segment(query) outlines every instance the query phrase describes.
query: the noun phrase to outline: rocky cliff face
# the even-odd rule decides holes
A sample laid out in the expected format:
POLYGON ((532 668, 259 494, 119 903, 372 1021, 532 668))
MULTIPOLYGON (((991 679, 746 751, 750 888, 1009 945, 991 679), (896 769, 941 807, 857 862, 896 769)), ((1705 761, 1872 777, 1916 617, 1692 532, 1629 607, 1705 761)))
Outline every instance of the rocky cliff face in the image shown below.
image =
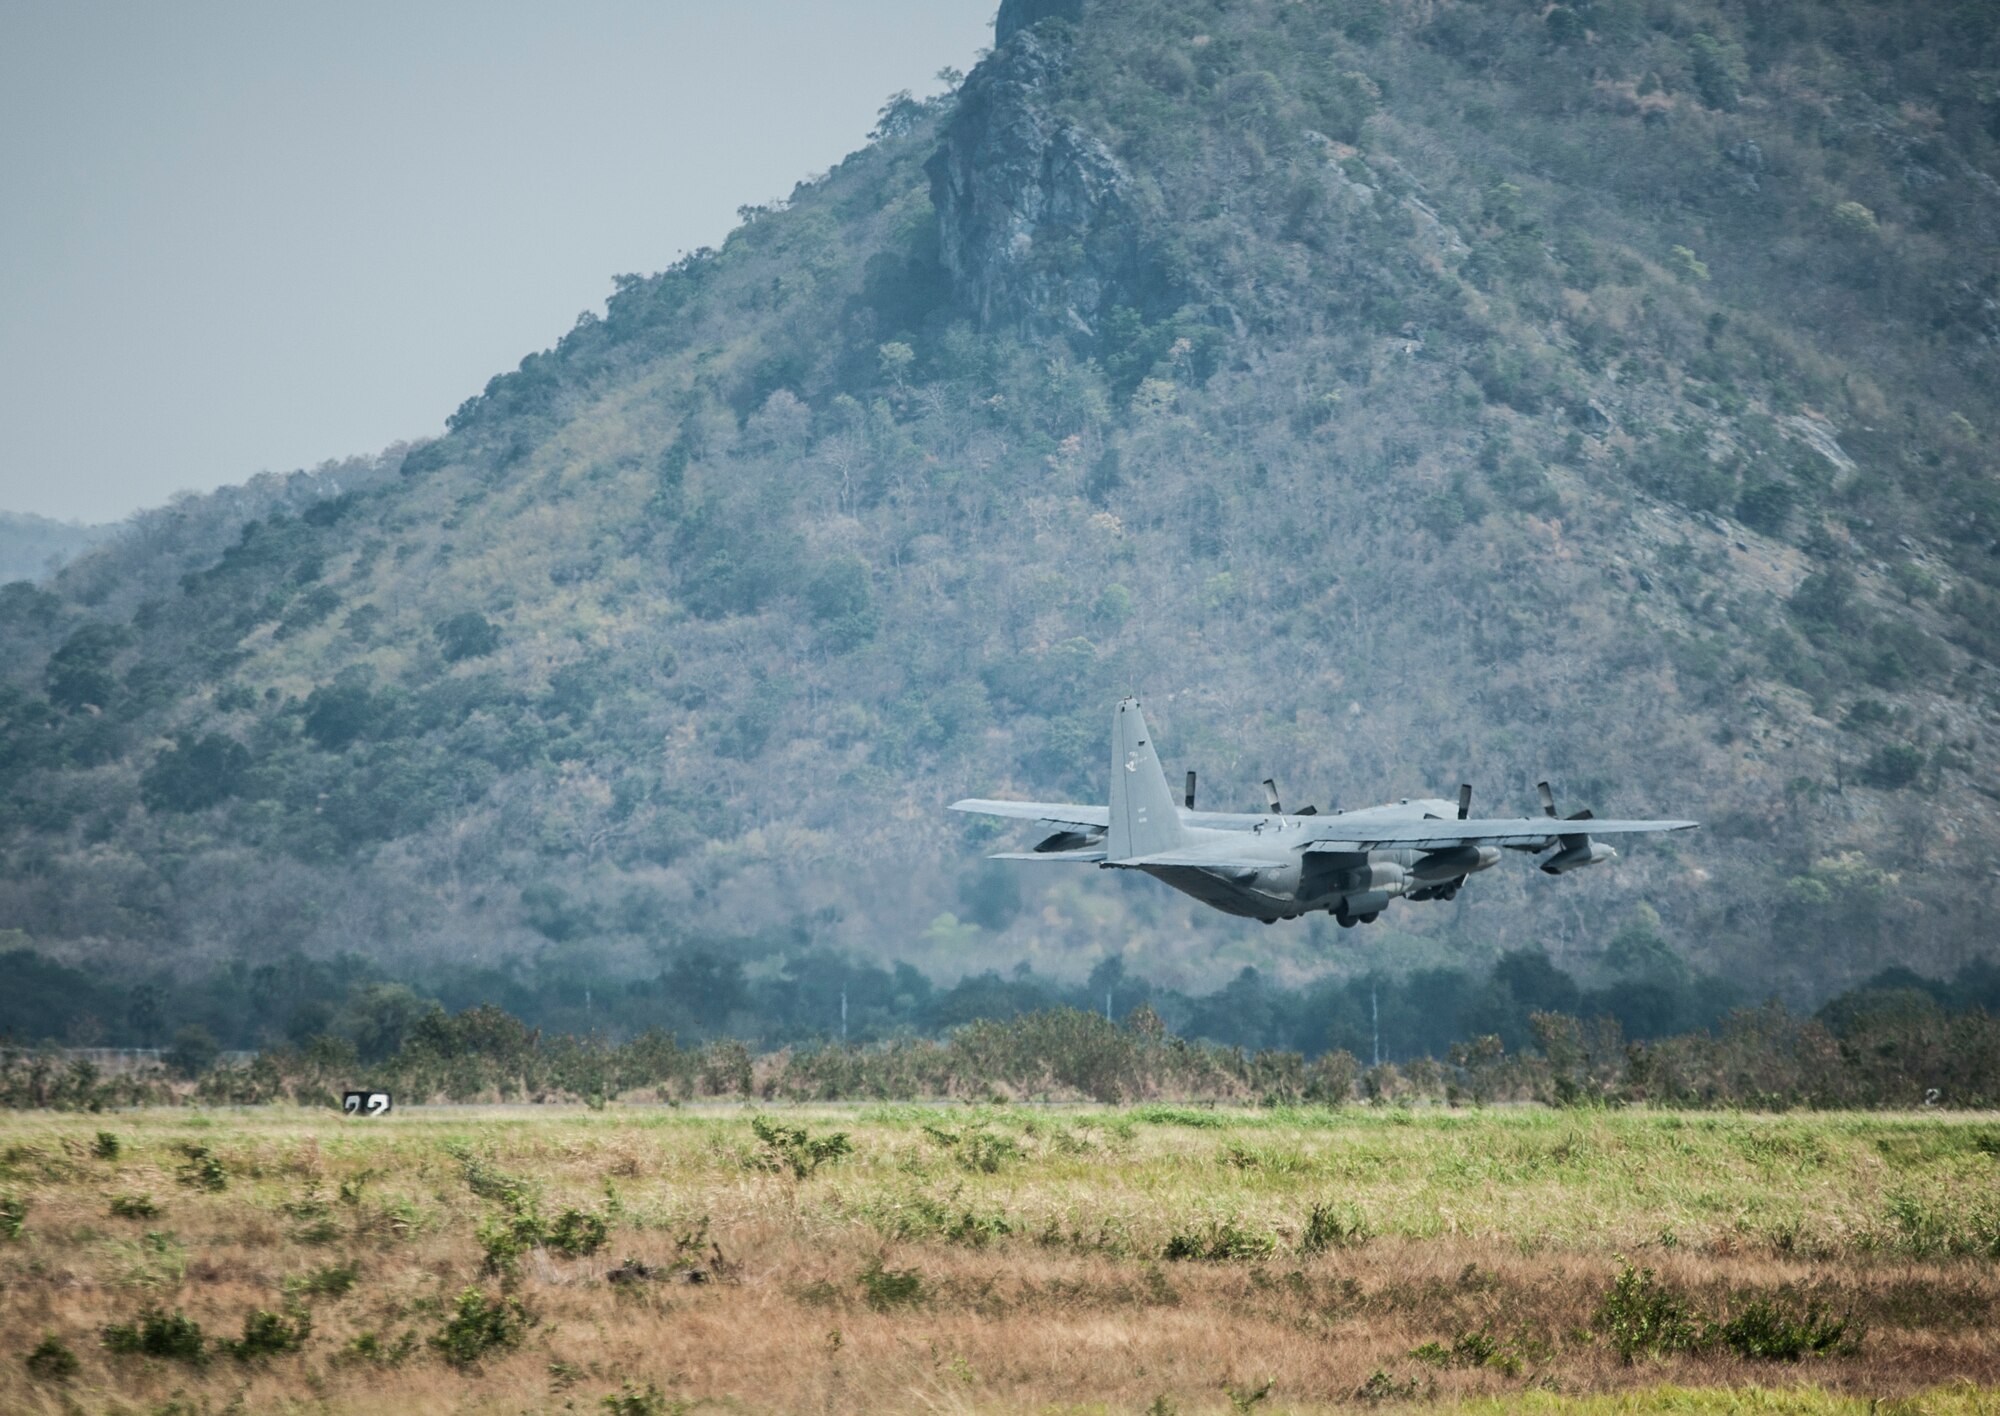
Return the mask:
POLYGON ((1112 153, 1101 142, 1049 111, 1045 94, 1067 59, 1063 41, 1025 27, 1036 19, 1082 7, 1025 3, 1003 8, 999 28, 1003 45, 969 76, 928 170, 940 226, 941 256, 959 299, 973 311, 981 327, 1018 326, 1030 333, 1094 332, 1100 316, 1118 303, 1140 302, 1145 272, 1128 207, 1129 180, 1112 153))

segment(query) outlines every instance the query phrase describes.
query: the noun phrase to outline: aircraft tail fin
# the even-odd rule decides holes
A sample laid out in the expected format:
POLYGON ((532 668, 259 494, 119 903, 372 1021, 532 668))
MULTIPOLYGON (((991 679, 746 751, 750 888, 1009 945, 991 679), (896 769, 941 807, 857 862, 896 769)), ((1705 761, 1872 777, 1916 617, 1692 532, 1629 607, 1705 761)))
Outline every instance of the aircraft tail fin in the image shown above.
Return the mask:
POLYGON ((1136 699, 1125 699, 1114 712, 1108 831, 1105 850, 1109 862, 1157 854, 1185 844, 1189 836, 1158 758, 1150 730, 1136 699))

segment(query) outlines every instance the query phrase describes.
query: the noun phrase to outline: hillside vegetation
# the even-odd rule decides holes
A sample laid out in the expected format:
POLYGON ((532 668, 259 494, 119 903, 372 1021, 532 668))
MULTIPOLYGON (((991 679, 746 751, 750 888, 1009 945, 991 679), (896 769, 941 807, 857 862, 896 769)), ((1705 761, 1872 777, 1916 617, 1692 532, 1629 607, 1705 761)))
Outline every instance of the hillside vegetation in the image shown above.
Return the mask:
POLYGON ((599 993, 699 956, 766 973, 813 949, 910 964, 945 981, 998 961, 1075 977, 1109 954, 1177 988, 1210 987, 1252 961, 1272 975, 1486 961, 1534 945, 1596 987, 1619 977, 1613 937, 1637 928, 1692 968, 1808 1003, 1898 963, 1941 978, 1988 950, 2000 808, 1991 779, 1999 590, 2000 14, 1990 4, 1600 0, 1585 4, 1101 0, 1018 30, 943 100, 891 99, 871 144, 661 275, 618 277, 606 308, 463 404, 439 441, 169 507, 41 586, 0 588, 0 921, 71 964, 192 968, 357 950, 407 974, 439 960, 504 970, 517 960, 599 993), (1205 805, 1251 807, 1273 773, 1292 802, 1350 806, 1475 783, 1481 809, 1532 810, 1532 783, 1552 777, 1564 809, 1698 817, 1704 830, 1558 882, 1508 861, 1447 906, 1396 907, 1370 930, 1244 927, 1147 881, 980 862, 1003 839, 942 812, 960 794, 1099 798, 1111 702, 1142 691, 1172 769, 1200 768, 1205 805))

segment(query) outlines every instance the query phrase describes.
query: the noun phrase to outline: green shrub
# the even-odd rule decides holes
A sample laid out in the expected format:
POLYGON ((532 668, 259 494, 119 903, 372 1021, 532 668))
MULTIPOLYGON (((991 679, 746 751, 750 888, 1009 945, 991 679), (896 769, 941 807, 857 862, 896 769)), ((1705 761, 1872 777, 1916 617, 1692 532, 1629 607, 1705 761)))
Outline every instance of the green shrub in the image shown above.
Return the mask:
POLYGON ((1902 1191, 1888 1197, 1887 1214, 1900 1233, 1901 1248, 1918 1257, 1965 1256, 2000 1259, 2000 1204, 1992 1201, 1968 1206, 1957 1205, 1948 1199, 1923 1192, 1902 1191))
POLYGON ((325 1245, 333 1243, 341 1237, 340 1226, 331 1217, 320 1217, 302 1225, 292 1232, 292 1238, 297 1242, 308 1245, 325 1245))
POLYGON ((339 752, 355 741, 369 736, 381 726, 390 706, 361 682, 341 682, 315 688, 305 701, 302 725, 305 735, 327 752, 339 752))
POLYGON ((499 631, 482 614, 466 611, 448 618, 437 625, 435 632, 445 661, 454 663, 491 654, 498 649, 500 641, 499 631))
POLYGON ((71 1349, 52 1334, 45 1336, 35 1348, 23 1356, 23 1361, 32 1377, 46 1381, 62 1381, 74 1376, 80 1367, 80 1361, 71 1349))
POLYGON ((1163 1251, 1163 1258, 1174 1261, 1189 1260, 1219 1261, 1264 1259, 1276 1250, 1276 1237, 1269 1232, 1252 1229, 1242 1225, 1233 1216, 1209 1220, 1171 1235, 1163 1251))
POLYGON ((1745 73, 1745 63, 1742 52, 1738 46, 1705 33, 1695 35, 1689 46, 1689 55, 1695 85, 1704 103, 1718 110, 1732 110, 1737 106, 1745 73))
POLYGON ((531 1182, 503 1171, 476 1157, 460 1153, 462 1174, 468 1186, 476 1196, 502 1203, 511 1209, 518 1210, 532 1203, 535 1190, 531 1182))
POLYGON ((1228 1118, 1213 1111, 1162 1104, 1150 1104, 1133 1108, 1129 1115, 1136 1121, 1151 1124, 1213 1129, 1226 1127, 1230 1124, 1228 1118))
POLYGON ((1895 714, 1886 704, 1872 698, 1860 698, 1851 704, 1842 720, 1842 726, 1852 731, 1865 731, 1888 726, 1894 722, 1895 714))
POLYGON ((1382 90, 1370 77, 1357 71, 1345 71, 1324 84, 1320 95, 1320 122, 1328 136, 1347 144, 1359 144, 1365 122, 1379 110, 1382 90))
POLYGON ((1833 1317, 1814 1299, 1801 1314, 1772 1299, 1756 1299, 1719 1327, 1719 1336, 1737 1355, 1754 1360, 1797 1361, 1809 1356, 1844 1355, 1854 1352, 1859 1334, 1850 1335, 1850 1317, 1833 1317))
POLYGON ((1503 1349, 1488 1326, 1474 1331, 1461 1331, 1448 1347, 1441 1342, 1433 1341, 1421 1345, 1410 1353, 1411 1358, 1431 1366, 1442 1368, 1476 1369, 1490 1366, 1502 1369, 1513 1375, 1522 1365, 1520 1357, 1503 1349))
POLYGON ((186 1187, 213 1192, 226 1191, 229 1177, 222 1161, 204 1146, 189 1144, 180 1147, 186 1161, 176 1170, 177 1181, 186 1187))
POLYGON ((546 1230, 545 1241, 549 1247, 565 1255, 579 1256, 593 1254, 607 1241, 609 1225, 605 1219, 594 1213, 574 1208, 564 1210, 546 1230))
POLYGON ((301 1278, 287 1281, 285 1288, 288 1293, 298 1296, 339 1298, 352 1289, 359 1275, 358 1267, 350 1262, 320 1265, 301 1278))
POLYGON ((108 1161, 117 1159, 120 1155, 121 1147, 119 1139, 115 1134, 107 1131, 97 1131, 92 1146, 92 1154, 94 1158, 108 1161))
POLYGON ((853 1153, 852 1145, 845 1133, 835 1132, 823 1137, 811 1137, 804 1128, 787 1126, 760 1116, 752 1118, 751 1129, 762 1147, 753 1162, 760 1168, 775 1172, 789 1173, 797 1180, 809 1179, 821 1165, 835 1162, 853 1153))
POLYGON ((984 1125, 969 1127, 962 1131, 955 1132, 942 1128, 925 1125, 922 1130, 935 1142, 950 1149, 956 1162, 964 1168, 977 1173, 994 1174, 1006 1163, 1021 1158, 1021 1145, 1012 1137, 989 1130, 984 1125))
POLYGON ((833 558, 809 579, 804 592, 807 607, 831 649, 841 653, 874 637, 880 626, 880 614, 871 603, 871 569, 860 558, 851 555, 833 558))
POLYGON ((994 1239, 1007 1236, 1013 1232, 1013 1226, 1003 1213, 998 1211, 981 1215, 968 1207, 951 1219, 941 1230, 942 1237, 948 1242, 981 1249, 994 1239))
POLYGON ((429 1339, 429 1345, 452 1365, 463 1367, 474 1365, 490 1351, 515 1347, 523 1338, 529 1319, 525 1306, 511 1297, 489 1297, 476 1287, 466 1287, 458 1296, 441 1330, 429 1339))
POLYGON ((1298 1247, 1301 1255, 1312 1256, 1331 1248, 1353 1247, 1365 1242, 1369 1236, 1365 1218, 1357 1207, 1350 1205, 1336 1206, 1316 1203, 1311 1208, 1298 1247))
POLYGON ((406 1332, 394 1343, 385 1342, 377 1332, 368 1329, 350 1340, 341 1353, 346 1360, 364 1362, 384 1366, 397 1366, 415 1351, 417 1340, 414 1333, 406 1332))
POLYGON ((310 1315, 296 1310, 288 1316, 264 1310, 256 1310, 246 1316, 241 1339, 220 1344, 239 1362, 300 1351, 311 1331, 310 1315))
POLYGON ((1783 534, 1797 500, 1796 493, 1789 483, 1773 479, 1761 479, 1746 482, 1737 499, 1735 510, 1736 518, 1751 529, 1769 537, 1777 537, 1783 534))
POLYGON ((614 1416, 664 1416, 687 1409, 683 1403, 671 1402, 651 1382, 641 1389, 629 1380, 621 1384, 620 1391, 601 1397, 600 1405, 614 1416))
POLYGON ((1247 1413, 1268 1399, 1275 1384, 1272 1380, 1267 1380, 1255 1388, 1239 1388, 1228 1382, 1223 1383, 1223 1389, 1230 1403, 1232 1413, 1247 1413))
POLYGON ((1878 747, 1862 767, 1861 776, 1866 785, 1884 790, 1900 790, 1916 782, 1928 759, 1923 749, 1907 743, 1890 743, 1878 747))
POLYGON ((1412 1377, 1400 1382, 1391 1377, 1385 1370, 1378 1368, 1369 1376, 1355 1392, 1357 1398, 1370 1402, 1411 1399, 1418 1395, 1420 1384, 1416 1378, 1412 1377))
POLYGON ((924 1287, 921 1275, 916 1269, 888 1269, 879 1255, 856 1277, 865 1302, 876 1311, 886 1311, 893 1308, 914 1305, 922 1300, 924 1287))
POLYGON ((187 733, 180 736, 174 745, 162 751, 140 781, 140 797, 149 810, 159 812, 197 812, 213 806, 237 794, 248 779, 253 763, 248 749, 222 733, 210 733, 198 739, 187 733))
POLYGON ((530 1211, 490 1217, 479 1222, 475 1235, 483 1251, 485 1272, 510 1279, 518 1274, 522 1256, 543 1242, 544 1235, 540 1219, 530 1211))
POLYGON ((19 1240, 23 1234, 28 1202, 18 1197, 0 1197, 0 1238, 10 1241, 19 1240))
POLYGON ((1628 1365, 1644 1354, 1662 1355, 1693 1350, 1701 1344, 1702 1334, 1693 1311, 1682 1295, 1659 1282, 1652 1269, 1637 1270, 1625 1262, 1596 1313, 1593 1326, 1606 1336, 1628 1365))
POLYGON ((148 1195, 121 1195, 113 1198, 108 1210, 112 1216, 121 1218, 150 1219, 160 1214, 160 1206, 148 1195))
POLYGON ((108 1351, 121 1355, 139 1355, 178 1361, 197 1366, 205 1365, 209 1356, 207 1341, 198 1322, 176 1309, 169 1312, 148 1305, 133 1324, 108 1324, 102 1331, 102 1344, 108 1351))

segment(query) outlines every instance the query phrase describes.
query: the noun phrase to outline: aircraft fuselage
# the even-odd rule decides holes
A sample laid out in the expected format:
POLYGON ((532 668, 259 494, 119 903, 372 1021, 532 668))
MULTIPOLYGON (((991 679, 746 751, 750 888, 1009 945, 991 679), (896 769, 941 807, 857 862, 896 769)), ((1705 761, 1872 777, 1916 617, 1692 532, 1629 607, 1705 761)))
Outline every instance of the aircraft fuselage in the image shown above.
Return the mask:
POLYGON ((1198 854, 1205 845, 1231 858, 1230 866, 1213 869, 1190 865, 1131 866, 1206 904, 1231 915, 1268 921, 1324 911, 1349 919, 1369 919, 1395 898, 1451 898, 1466 876, 1491 867, 1501 858, 1498 849, 1474 847, 1429 851, 1403 849, 1302 853, 1299 847, 1334 822, 1349 823, 1359 832, 1379 823, 1448 818, 1456 811, 1455 803, 1438 799, 1420 799, 1325 816, 1269 816, 1256 821, 1248 831, 1188 827, 1186 853, 1198 854), (1260 858, 1269 864, 1247 868, 1260 858))

